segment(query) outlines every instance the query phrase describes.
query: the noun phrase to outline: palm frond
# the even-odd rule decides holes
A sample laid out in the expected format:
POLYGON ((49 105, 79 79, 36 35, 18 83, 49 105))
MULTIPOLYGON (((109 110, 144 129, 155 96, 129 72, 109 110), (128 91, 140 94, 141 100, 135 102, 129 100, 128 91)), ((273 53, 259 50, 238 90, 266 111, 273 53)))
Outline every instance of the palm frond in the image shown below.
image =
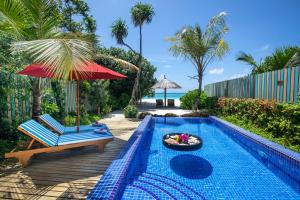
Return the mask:
POLYGON ((132 7, 131 12, 131 18, 134 25, 135 26, 139 26, 146 22, 147 24, 151 23, 152 19, 155 14, 154 9, 151 4, 144 4, 140 2, 138 2, 132 7))
MULTIPOLYGON (((22 1, 14 0, 1 0, 0 3, 0 24, 5 25, 7 30, 6 31, 13 35, 18 38, 22 38, 23 36, 23 29, 25 28, 27 19, 30 17, 29 13, 27 12, 22 1)), ((2 28, 1 31, 5 33, 5 32, 2 28)))
POLYGON ((251 66, 252 66, 253 70, 254 70, 258 68, 259 68, 259 64, 255 61, 252 55, 248 54, 247 54, 244 52, 240 52, 238 56, 236 57, 236 61, 241 61, 251 66))
POLYGON ((74 71, 76 77, 76 74, 83 73, 80 69, 83 66, 87 65, 91 61, 92 57, 92 49, 90 44, 84 41, 76 39, 43 39, 45 40, 23 41, 14 43, 13 47, 13 51, 20 51, 25 53, 33 59, 35 63, 39 63, 44 65, 50 73, 55 74, 55 77, 59 79, 74 79, 72 71, 74 71))
POLYGON ((116 20, 112 25, 111 28, 111 35, 114 39, 115 37, 117 42, 119 44, 124 44, 124 39, 127 37, 128 33, 128 26, 127 26, 125 21, 121 19, 116 20))
POLYGON ((131 63, 128 62, 122 59, 117 58, 113 56, 108 55, 106 54, 98 53, 95 58, 96 59, 102 58, 103 59, 109 59, 119 64, 119 65, 125 69, 129 70, 130 71, 139 71, 139 68, 131 63))

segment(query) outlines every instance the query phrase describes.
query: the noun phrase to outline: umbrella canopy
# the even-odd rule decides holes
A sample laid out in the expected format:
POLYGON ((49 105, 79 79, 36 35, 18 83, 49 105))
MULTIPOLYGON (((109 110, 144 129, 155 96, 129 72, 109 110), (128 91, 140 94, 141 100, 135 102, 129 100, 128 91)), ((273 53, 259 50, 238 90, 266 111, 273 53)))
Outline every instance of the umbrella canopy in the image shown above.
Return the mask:
MULTIPOLYGON (((75 80, 77 81, 82 80, 86 80, 107 79, 115 79, 126 78, 126 76, 124 75, 104 67, 98 64, 94 63, 90 63, 87 65, 83 66, 77 71, 72 71, 68 79, 71 80, 75 80)), ((54 74, 46 67, 40 64, 33 64, 29 65, 17 74, 25 75, 34 76, 32 77, 51 78, 56 78, 54 74)))
POLYGON ((181 87, 181 86, 174 82, 167 79, 166 80, 166 76, 164 74, 164 78, 159 81, 154 85, 153 84, 152 88, 157 89, 164 89, 164 98, 165 102, 164 103, 166 107, 166 95, 167 89, 180 89, 181 87))
MULTIPOLYGON (((77 82, 77 132, 81 131, 80 130, 80 105, 79 101, 80 95, 80 86, 79 81, 82 80, 87 80, 108 79, 119 79, 126 78, 126 76, 124 75, 104 67, 95 63, 90 63, 86 65, 81 67, 78 71, 72 71, 69 76, 68 80, 76 80, 77 82)), ((40 64, 31 64, 18 73, 19 74, 23 75, 27 75, 35 77, 46 78, 56 78, 55 74, 51 72, 48 68, 40 64)))

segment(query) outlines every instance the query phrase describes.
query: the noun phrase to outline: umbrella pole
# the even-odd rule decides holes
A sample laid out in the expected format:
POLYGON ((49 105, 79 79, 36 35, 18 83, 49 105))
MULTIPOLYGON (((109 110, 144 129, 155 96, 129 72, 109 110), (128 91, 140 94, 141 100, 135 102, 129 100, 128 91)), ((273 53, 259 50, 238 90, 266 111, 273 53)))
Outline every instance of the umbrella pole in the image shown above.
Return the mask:
POLYGON ((77 121, 76 119, 77 131, 79 134, 80 130, 80 82, 78 79, 77 84, 77 93, 76 97, 77 105, 77 121))
POLYGON ((167 106, 166 97, 166 90, 168 89, 164 88, 164 100, 165 108, 167 106))

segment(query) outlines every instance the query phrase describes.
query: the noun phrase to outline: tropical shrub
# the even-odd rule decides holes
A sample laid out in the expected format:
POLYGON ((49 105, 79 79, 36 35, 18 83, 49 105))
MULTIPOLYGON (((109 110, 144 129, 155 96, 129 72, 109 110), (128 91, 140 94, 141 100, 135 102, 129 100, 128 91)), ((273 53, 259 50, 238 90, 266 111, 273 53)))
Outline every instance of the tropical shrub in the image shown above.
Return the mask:
MULTIPOLYGON (((190 110, 195 108, 196 98, 197 94, 198 94, 197 90, 191 90, 193 91, 188 91, 185 95, 180 98, 181 104, 181 108, 186 109, 190 109, 190 110)), ((217 104, 218 98, 214 97, 207 97, 207 95, 203 92, 202 91, 200 98, 200 102, 198 110, 199 109, 215 109, 215 107, 217 104)))
POLYGON ((124 108, 124 112, 125 118, 136 118, 138 113, 138 110, 136 106, 132 105, 129 105, 124 108))
POLYGON ((178 115, 173 113, 167 113, 163 116, 168 117, 178 117, 178 115))
MULTIPOLYGON (((198 90, 196 89, 194 90, 188 91, 185 95, 180 98, 181 104, 181 108, 186 109, 193 109, 195 108, 196 98, 198 94, 198 90)), ((200 100, 199 108, 204 108, 206 99, 207 97, 205 93, 201 91, 200 100)))
POLYGON ((288 146, 291 145, 300 145, 300 104, 296 104, 278 103, 272 101, 268 101, 253 99, 246 99, 224 98, 219 98, 218 103, 218 108, 220 113, 227 116, 234 115, 246 122, 250 122, 259 128, 261 128, 268 132, 272 137, 277 138, 282 138, 283 143, 288 146))
POLYGON ((139 119, 143 119, 148 115, 153 115, 149 112, 140 112, 139 114, 138 112, 137 118, 139 119))
POLYGON ((203 109, 197 112, 195 112, 187 113, 180 116, 182 117, 209 117, 210 113, 207 109, 203 109))

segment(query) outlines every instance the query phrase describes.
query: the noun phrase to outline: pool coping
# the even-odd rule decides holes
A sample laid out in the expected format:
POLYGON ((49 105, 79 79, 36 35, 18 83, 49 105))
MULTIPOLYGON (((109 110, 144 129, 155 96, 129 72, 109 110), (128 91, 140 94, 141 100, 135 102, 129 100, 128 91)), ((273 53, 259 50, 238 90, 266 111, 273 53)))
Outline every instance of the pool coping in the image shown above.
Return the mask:
MULTIPOLYGON (((87 199, 91 200, 98 199, 108 199, 112 200, 117 198, 119 194, 124 188, 124 184, 123 182, 127 172, 129 170, 130 164, 137 151, 137 149, 141 143, 143 134, 149 126, 153 117, 148 114, 136 129, 128 141, 119 154, 116 158, 107 169, 104 174, 93 189, 88 195, 87 199)), ((226 126, 231 129, 236 131, 243 136, 272 150, 276 152, 280 157, 280 155, 284 157, 295 164, 300 166, 300 154, 299 154, 280 145, 253 133, 215 116, 209 116, 208 118, 214 122, 217 122, 226 126)), ((185 117, 188 118, 199 118, 197 117, 185 117)))

